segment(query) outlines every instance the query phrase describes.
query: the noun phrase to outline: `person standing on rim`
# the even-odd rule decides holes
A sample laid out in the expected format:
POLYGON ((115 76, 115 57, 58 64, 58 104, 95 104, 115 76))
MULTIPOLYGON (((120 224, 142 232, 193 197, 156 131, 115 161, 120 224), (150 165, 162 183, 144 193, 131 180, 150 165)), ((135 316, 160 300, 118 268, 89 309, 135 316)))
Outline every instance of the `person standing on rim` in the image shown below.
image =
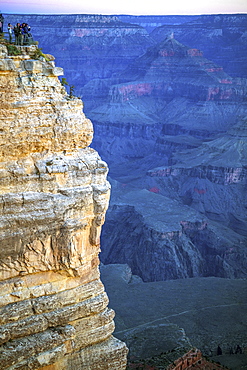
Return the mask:
POLYGON ((8 29, 9 39, 9 43, 12 43, 13 27, 9 22, 8 24, 8 29))
POLYGON ((0 15, 0 33, 3 33, 3 28, 4 18, 1 12, 0 15))
POLYGON ((14 28, 15 40, 15 44, 18 45, 22 45, 22 34, 20 22, 19 24, 18 22, 14 28))

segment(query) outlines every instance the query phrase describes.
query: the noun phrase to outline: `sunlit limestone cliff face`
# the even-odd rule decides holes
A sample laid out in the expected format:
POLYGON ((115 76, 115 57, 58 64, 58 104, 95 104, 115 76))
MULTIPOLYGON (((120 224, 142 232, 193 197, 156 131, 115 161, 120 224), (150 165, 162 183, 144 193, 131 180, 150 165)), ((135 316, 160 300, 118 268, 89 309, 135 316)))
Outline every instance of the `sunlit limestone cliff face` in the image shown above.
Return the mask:
POLYGON ((114 312, 107 307, 108 299, 100 279, 98 268, 99 238, 109 198, 109 185, 106 179, 107 165, 101 159, 96 151, 89 147, 93 134, 92 123, 83 114, 81 100, 67 95, 57 76, 62 74, 62 69, 55 66, 54 62, 50 61, 32 59, 36 46, 22 47, 22 56, 9 56, 5 45, 0 46, 0 88, 1 94, 0 161, 0 239, 0 342, 0 369, 41 369, 45 370, 80 369, 125 369, 127 349, 125 345, 111 335, 114 329, 114 312))

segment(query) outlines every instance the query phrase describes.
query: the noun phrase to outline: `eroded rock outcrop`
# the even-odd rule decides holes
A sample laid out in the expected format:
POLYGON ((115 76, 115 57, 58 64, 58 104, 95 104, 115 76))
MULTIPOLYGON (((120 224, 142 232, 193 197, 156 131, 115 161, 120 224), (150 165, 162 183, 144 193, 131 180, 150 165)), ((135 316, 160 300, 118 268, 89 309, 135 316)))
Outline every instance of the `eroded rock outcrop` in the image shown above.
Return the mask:
POLYGON ((0 203, 1 252, 0 265, 0 285, 1 295, 0 302, 1 338, 0 357, 1 369, 124 369, 126 365, 126 345, 111 336, 114 329, 114 312, 107 307, 108 299, 100 279, 98 268, 99 239, 101 228, 108 205, 110 186, 106 179, 107 165, 101 159, 96 151, 89 147, 93 133, 92 123, 83 114, 81 100, 67 95, 57 76, 62 74, 62 69, 56 67, 53 62, 32 59, 37 46, 21 47, 22 54, 18 56, 9 56, 5 46, 1 44, 0 53, 1 125, 0 134, 0 150, 1 154, 0 173, 1 190, 0 203))
POLYGON ((116 197, 117 190, 115 188, 115 196, 112 200, 113 205, 109 208, 107 216, 107 221, 102 233, 102 247, 101 260, 105 263, 127 263, 131 268, 134 274, 139 276, 145 281, 153 281, 202 276, 205 268, 203 259, 200 252, 183 231, 182 222, 189 219, 196 229, 205 229, 207 225, 201 216, 187 207, 181 207, 178 203, 160 195, 152 193, 147 190, 138 191, 129 191, 126 189, 125 194, 116 197), (119 226, 115 221, 119 219, 119 226), (110 235, 114 227, 114 234, 110 235))

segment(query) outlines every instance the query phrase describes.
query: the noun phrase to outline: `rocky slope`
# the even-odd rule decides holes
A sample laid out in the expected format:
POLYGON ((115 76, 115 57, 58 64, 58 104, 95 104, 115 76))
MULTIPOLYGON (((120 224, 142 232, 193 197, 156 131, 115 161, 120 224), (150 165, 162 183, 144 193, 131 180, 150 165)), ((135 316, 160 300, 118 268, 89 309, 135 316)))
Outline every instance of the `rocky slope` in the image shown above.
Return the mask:
POLYGON ((93 133, 92 122, 82 113, 82 103, 80 99, 68 96, 57 77, 63 73, 62 69, 55 66, 53 61, 46 62, 44 58, 35 61, 36 46, 21 47, 21 56, 9 56, 5 45, 0 46, 0 87, 1 91, 0 170, 1 191, 0 234, 1 242, 0 273, 1 298, 0 303, 1 337, 0 356, 1 369, 98 369, 124 369, 126 365, 127 346, 111 335, 114 329, 114 312, 107 307, 108 299, 100 279, 98 268, 99 238, 109 199, 109 184, 106 179, 107 165, 101 159, 96 151, 89 147, 93 133))
MULTIPOLYGON (((161 194, 157 194, 157 189, 166 189, 167 183, 172 189, 175 184, 169 184, 169 178, 165 185, 154 186, 146 190, 133 189, 130 185, 123 188, 119 183, 117 191, 113 186, 113 194, 110 207, 107 214, 106 222, 103 228, 101 244, 102 249, 101 256, 102 263, 128 263, 134 274, 138 275, 145 281, 155 281, 202 276, 213 276, 229 278, 244 278, 246 274, 246 237, 231 229, 240 222, 232 219, 232 224, 225 225, 219 218, 215 220, 209 218, 178 200, 173 200, 161 194)), ((217 197, 217 190, 209 189, 209 193, 213 194, 217 197)))

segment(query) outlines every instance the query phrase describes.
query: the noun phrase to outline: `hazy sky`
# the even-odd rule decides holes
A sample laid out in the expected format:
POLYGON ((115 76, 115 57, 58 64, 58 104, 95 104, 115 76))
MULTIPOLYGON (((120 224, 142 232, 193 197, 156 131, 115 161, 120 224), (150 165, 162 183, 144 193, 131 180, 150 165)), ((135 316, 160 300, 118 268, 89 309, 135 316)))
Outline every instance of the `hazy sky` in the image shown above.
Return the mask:
POLYGON ((60 14, 65 13, 70 14, 74 13, 85 14, 138 14, 148 14, 152 15, 159 14, 163 15, 176 14, 215 14, 238 13, 247 13, 247 0, 162 0, 0 0, 0 10, 2 13, 41 14, 60 14))

